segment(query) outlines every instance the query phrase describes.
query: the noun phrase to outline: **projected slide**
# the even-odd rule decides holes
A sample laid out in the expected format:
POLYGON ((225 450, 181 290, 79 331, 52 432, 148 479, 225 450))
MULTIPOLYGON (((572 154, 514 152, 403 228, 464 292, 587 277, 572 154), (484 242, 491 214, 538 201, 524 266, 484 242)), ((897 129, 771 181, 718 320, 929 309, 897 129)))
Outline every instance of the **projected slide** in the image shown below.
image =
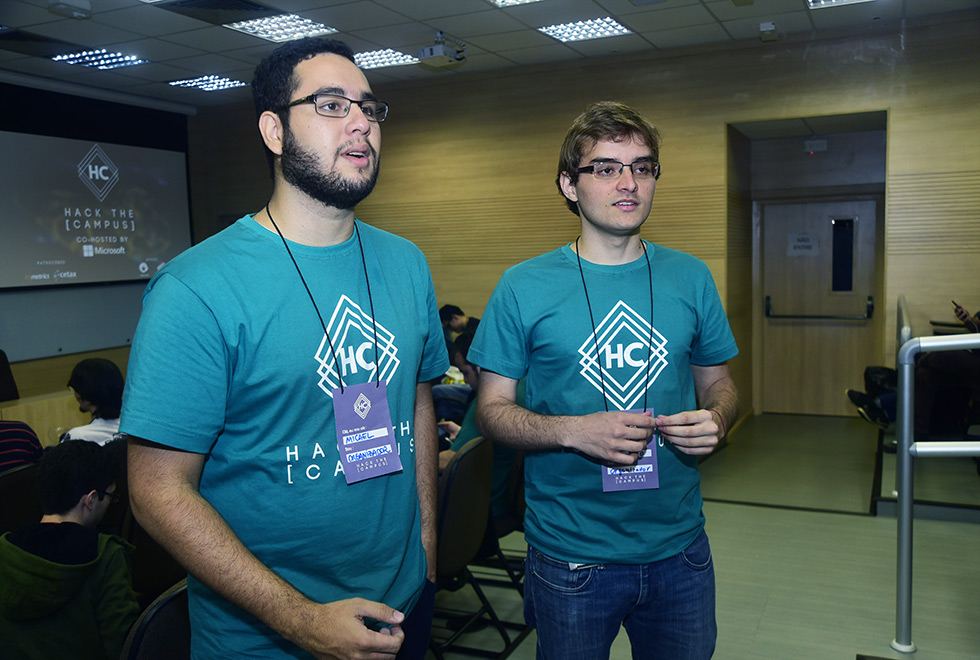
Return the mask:
POLYGON ((185 153, 0 131, 0 288, 127 281, 150 278, 166 262, 190 246, 190 230, 185 153))

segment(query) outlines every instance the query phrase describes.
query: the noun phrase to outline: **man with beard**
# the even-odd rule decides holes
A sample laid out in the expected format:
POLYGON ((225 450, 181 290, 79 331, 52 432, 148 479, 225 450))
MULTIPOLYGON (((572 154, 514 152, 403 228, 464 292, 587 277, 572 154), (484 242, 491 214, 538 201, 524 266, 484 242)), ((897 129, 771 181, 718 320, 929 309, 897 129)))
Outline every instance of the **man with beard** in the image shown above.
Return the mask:
POLYGON ((427 646, 434 591, 436 432, 429 382, 448 368, 431 277, 423 254, 410 242, 357 221, 352 208, 372 191, 379 169, 380 126, 389 107, 375 97, 346 44, 326 39, 304 39, 281 46, 258 65, 253 82, 259 130, 272 164, 274 192, 266 207, 173 259, 149 284, 130 360, 121 429, 130 436, 130 486, 136 518, 188 569, 193 657, 423 658, 427 646))

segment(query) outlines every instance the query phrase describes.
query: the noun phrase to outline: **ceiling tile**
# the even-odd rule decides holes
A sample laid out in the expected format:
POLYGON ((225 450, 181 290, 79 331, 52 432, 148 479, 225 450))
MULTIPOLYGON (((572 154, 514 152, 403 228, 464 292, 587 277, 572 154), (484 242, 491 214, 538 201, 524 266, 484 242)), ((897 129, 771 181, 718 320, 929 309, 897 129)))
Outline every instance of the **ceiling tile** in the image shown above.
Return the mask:
POLYGON ((690 5, 676 8, 637 13, 629 15, 624 21, 625 25, 635 32, 645 32, 672 29, 700 25, 712 24, 716 21, 711 14, 701 5, 690 5))
MULTIPOLYGON (((778 36, 810 31, 811 27, 806 10, 772 17, 771 22, 775 23, 778 36)), ((725 21, 723 25, 734 39, 750 39, 759 37, 759 26, 762 21, 758 18, 746 18, 732 21, 725 21)))
POLYGON ((696 26, 672 30, 656 31, 641 34, 645 38, 658 48, 665 49, 694 45, 701 45, 732 40, 729 35, 719 24, 709 24, 711 25, 696 26))
POLYGON ((148 12, 142 7, 131 7, 116 11, 98 14, 98 22, 107 25, 127 30, 141 35, 154 36, 189 30, 201 29, 208 26, 207 23, 173 12, 150 6, 153 12, 148 12))
POLYGON ((136 39, 139 35, 130 31, 91 21, 62 20, 57 22, 48 23, 32 26, 27 31, 49 37, 83 45, 92 48, 104 47, 109 44, 136 39))
POLYGON ((301 13, 302 16, 345 32, 396 24, 405 22, 405 17, 373 2, 363 1, 343 4, 337 6, 312 9, 301 13))
POLYGON ((564 44, 569 48, 583 55, 590 57, 599 57, 617 54, 639 52, 653 49, 651 43, 639 35, 632 34, 599 39, 571 42, 564 44))

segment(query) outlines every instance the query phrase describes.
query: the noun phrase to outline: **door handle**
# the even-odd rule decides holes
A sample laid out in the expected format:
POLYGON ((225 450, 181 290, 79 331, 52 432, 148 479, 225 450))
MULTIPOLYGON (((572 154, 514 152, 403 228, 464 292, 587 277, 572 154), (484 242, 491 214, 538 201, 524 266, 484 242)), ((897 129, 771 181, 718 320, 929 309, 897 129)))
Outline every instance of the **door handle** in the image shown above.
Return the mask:
POLYGON ((868 295, 865 312, 863 315, 783 315, 772 313, 771 297, 767 295, 765 298, 765 317, 773 319, 824 320, 854 320, 858 321, 869 320, 873 317, 874 305, 873 296, 868 295))

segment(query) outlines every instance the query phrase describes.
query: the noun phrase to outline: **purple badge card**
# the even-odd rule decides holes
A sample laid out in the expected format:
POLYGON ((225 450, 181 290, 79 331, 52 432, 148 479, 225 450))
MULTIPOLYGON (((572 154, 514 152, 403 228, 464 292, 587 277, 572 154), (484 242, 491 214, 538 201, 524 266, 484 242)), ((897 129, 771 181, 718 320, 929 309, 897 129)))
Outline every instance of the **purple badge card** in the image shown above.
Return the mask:
POLYGON ((655 489, 659 488, 659 480, 656 451, 657 441, 653 439, 641 458, 636 465, 617 468, 602 465, 603 492, 610 492, 628 490, 655 489))
MULTIPOLYGON (((613 467, 602 465, 602 480, 603 492, 612 492, 628 490, 659 489, 659 477, 657 459, 658 438, 656 432, 636 465, 631 466, 613 467)), ((641 410, 631 410, 630 412, 644 412, 641 410)))
POLYGON ((342 395, 339 389, 334 390, 333 397, 339 454, 346 481, 350 484, 399 471, 402 467, 396 446, 386 393, 386 382, 372 382, 345 387, 342 395))

